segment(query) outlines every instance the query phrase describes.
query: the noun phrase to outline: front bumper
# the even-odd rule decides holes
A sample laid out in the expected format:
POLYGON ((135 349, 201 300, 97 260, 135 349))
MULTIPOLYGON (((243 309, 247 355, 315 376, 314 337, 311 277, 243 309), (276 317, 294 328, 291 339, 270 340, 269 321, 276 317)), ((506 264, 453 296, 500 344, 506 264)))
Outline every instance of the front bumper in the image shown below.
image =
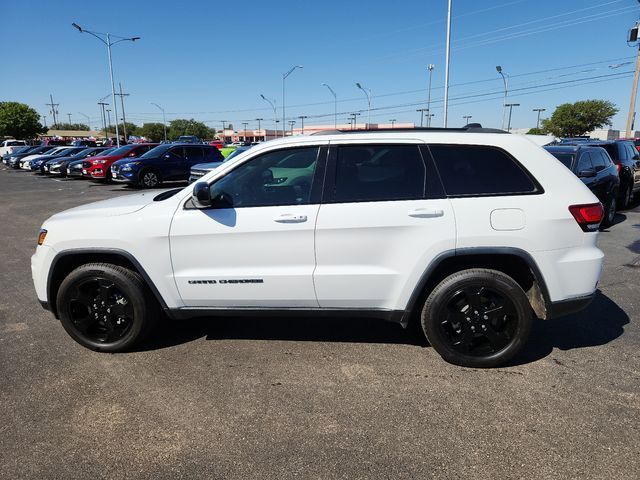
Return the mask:
POLYGON ((547 319, 557 318, 560 317, 578 312, 584 309, 592 302, 595 297, 595 293, 587 296, 575 298, 567 300, 552 302, 547 308, 547 319))
POLYGON ((119 169, 111 168, 111 179, 117 182, 128 183, 137 183, 137 172, 132 170, 123 171, 119 169))

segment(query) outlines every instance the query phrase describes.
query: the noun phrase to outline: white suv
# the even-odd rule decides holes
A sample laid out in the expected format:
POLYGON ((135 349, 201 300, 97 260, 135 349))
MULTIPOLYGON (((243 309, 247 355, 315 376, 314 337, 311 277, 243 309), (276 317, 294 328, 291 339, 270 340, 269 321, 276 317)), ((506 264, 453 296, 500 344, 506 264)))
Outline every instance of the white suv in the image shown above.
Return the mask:
POLYGON ((39 301, 53 312, 73 339, 91 349, 113 352, 129 349, 148 332, 162 312, 175 320, 193 316, 262 315, 336 315, 381 318, 407 325, 414 319, 420 322, 430 344, 446 361, 467 366, 488 367, 504 363, 519 351, 527 339, 534 317, 549 318, 583 309, 592 299, 602 269, 603 253, 595 246, 603 207, 581 181, 547 152, 524 137, 486 128, 326 132, 271 141, 257 146, 229 161, 190 187, 154 193, 147 192, 94 203, 56 214, 44 223, 31 267, 39 301))

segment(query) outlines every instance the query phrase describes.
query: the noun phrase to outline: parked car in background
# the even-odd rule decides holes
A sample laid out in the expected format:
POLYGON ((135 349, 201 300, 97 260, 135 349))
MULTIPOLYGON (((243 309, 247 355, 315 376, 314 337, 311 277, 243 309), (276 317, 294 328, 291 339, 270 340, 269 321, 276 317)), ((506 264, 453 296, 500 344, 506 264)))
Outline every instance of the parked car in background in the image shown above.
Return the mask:
POLYGON ((180 136, 173 142, 176 143, 184 143, 199 144, 203 143, 201 139, 199 137, 191 135, 182 135, 184 136, 180 136))
POLYGON ((68 146, 55 146, 54 144, 53 148, 43 153, 39 153, 27 156, 21 159, 19 163, 19 168, 26 170, 31 170, 31 161, 36 160, 43 156, 54 155, 64 150, 72 148, 68 146))
POLYGON ((196 181, 208 173, 221 165, 225 162, 233 158, 241 153, 250 149, 250 145, 245 147, 239 147, 221 161, 220 160, 208 163, 197 164, 192 167, 190 171, 189 183, 196 181))
POLYGON ((223 142, 219 140, 209 141, 209 145, 214 146, 215 146, 220 149, 224 148, 224 142, 223 142))
POLYGON ((67 165, 74 161, 81 160, 98 155, 104 155, 110 149, 107 147, 88 147, 73 155, 69 156, 65 155, 60 157, 56 157, 44 163, 41 168, 42 172, 54 175, 58 175, 65 178, 67 174, 67 165))
POLYGON ((111 172, 113 179, 117 181, 138 185, 144 188, 152 188, 159 187, 163 182, 185 180, 189 178, 191 167, 200 163, 221 162, 225 159, 217 148, 209 145, 179 144, 163 144, 146 153, 139 158, 134 160, 127 159, 119 160, 112 165, 111 172))
POLYGON ((20 161, 24 158, 34 155, 40 154, 44 154, 49 151, 53 150, 56 146, 42 145, 27 150, 23 152, 18 154, 14 154, 7 158, 6 164, 13 168, 20 168, 20 161))
POLYGON ((133 144, 122 146, 112 151, 107 155, 101 155, 84 161, 82 167, 82 174, 88 178, 96 180, 111 180, 111 174, 110 168, 113 163, 124 158, 131 159, 139 157, 158 145, 154 143, 142 143, 138 144, 133 144))
POLYGON ((36 146, 20 146, 16 147, 13 147, 13 149, 10 153, 6 153, 2 155, 2 159, 3 163, 7 163, 8 158, 14 155, 25 153, 29 151, 30 150, 37 148, 36 146))
POLYGON ((91 140, 81 139, 82 140, 77 140, 73 141, 71 145, 74 146, 97 147, 97 144, 95 140, 91 140))
POLYGON ((4 156, 6 154, 14 153, 14 149, 20 147, 27 146, 27 142, 24 140, 9 139, 1 142, 0 145, 0 156, 4 156))
POLYGON ((617 201, 619 209, 625 209, 630 207, 636 194, 640 193, 640 155, 632 141, 626 140, 620 140, 616 141, 591 141, 587 144, 591 146, 598 146, 605 149, 617 167, 620 179, 619 193, 617 201))
POLYGON ((39 173, 45 173, 43 168, 46 163, 51 160, 55 158, 66 156, 70 156, 76 154, 85 149, 85 147, 65 147, 65 148, 50 155, 45 155, 30 161, 30 168, 32 172, 39 173))
POLYGON ((601 226, 606 227, 612 225, 617 209, 617 199, 620 181, 617 168, 604 148, 592 146, 588 144, 569 146, 558 145, 543 147, 580 178, 585 185, 595 194, 603 205, 605 211, 601 226))

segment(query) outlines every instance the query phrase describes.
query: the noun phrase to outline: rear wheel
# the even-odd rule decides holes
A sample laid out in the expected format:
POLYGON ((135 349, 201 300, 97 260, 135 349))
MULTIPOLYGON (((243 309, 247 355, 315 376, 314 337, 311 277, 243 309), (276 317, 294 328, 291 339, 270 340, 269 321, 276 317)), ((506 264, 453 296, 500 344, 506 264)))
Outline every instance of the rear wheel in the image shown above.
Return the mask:
POLYGON ((622 188, 621 193, 622 191, 620 198, 620 209, 625 209, 629 208, 632 202, 633 196, 632 189, 630 185, 626 185, 622 188))
POLYGON ((450 275, 437 285, 427 298, 423 307, 421 317, 422 328, 430 344, 447 362, 468 367, 495 367, 505 363, 520 351, 530 333, 532 322, 532 311, 528 300, 522 288, 510 277, 500 272, 486 269, 471 269, 461 271, 450 275))
POLYGON ((144 188, 155 188, 160 186, 162 182, 160 177, 158 173, 152 170, 145 170, 140 173, 140 177, 139 184, 144 188))
POLYGON ((81 345, 93 350, 109 352, 118 352, 128 350, 142 339, 152 327, 158 315, 154 299, 148 294, 143 280, 137 273, 117 265, 92 263, 84 265, 71 272, 63 281, 57 294, 57 304, 62 325, 70 336, 81 345))
POLYGON ((617 209, 616 193, 613 193, 610 197, 605 207, 605 215, 602 222, 601 226, 604 228, 611 226, 613 224, 617 209))

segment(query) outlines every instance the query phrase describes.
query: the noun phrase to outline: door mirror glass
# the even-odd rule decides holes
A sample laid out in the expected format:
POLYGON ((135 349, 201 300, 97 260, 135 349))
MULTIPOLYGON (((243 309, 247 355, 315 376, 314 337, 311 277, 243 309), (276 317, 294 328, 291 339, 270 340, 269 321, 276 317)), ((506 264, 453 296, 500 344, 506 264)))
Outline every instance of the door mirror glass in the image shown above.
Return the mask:
POLYGON ((209 187, 208 183, 204 182, 198 182, 193 186, 192 200, 194 204, 197 208, 208 208, 212 206, 212 200, 210 194, 209 187))
POLYGON ((578 176, 578 177, 583 178, 587 178, 594 177, 597 175, 595 170, 593 169, 586 169, 579 171, 578 176))

